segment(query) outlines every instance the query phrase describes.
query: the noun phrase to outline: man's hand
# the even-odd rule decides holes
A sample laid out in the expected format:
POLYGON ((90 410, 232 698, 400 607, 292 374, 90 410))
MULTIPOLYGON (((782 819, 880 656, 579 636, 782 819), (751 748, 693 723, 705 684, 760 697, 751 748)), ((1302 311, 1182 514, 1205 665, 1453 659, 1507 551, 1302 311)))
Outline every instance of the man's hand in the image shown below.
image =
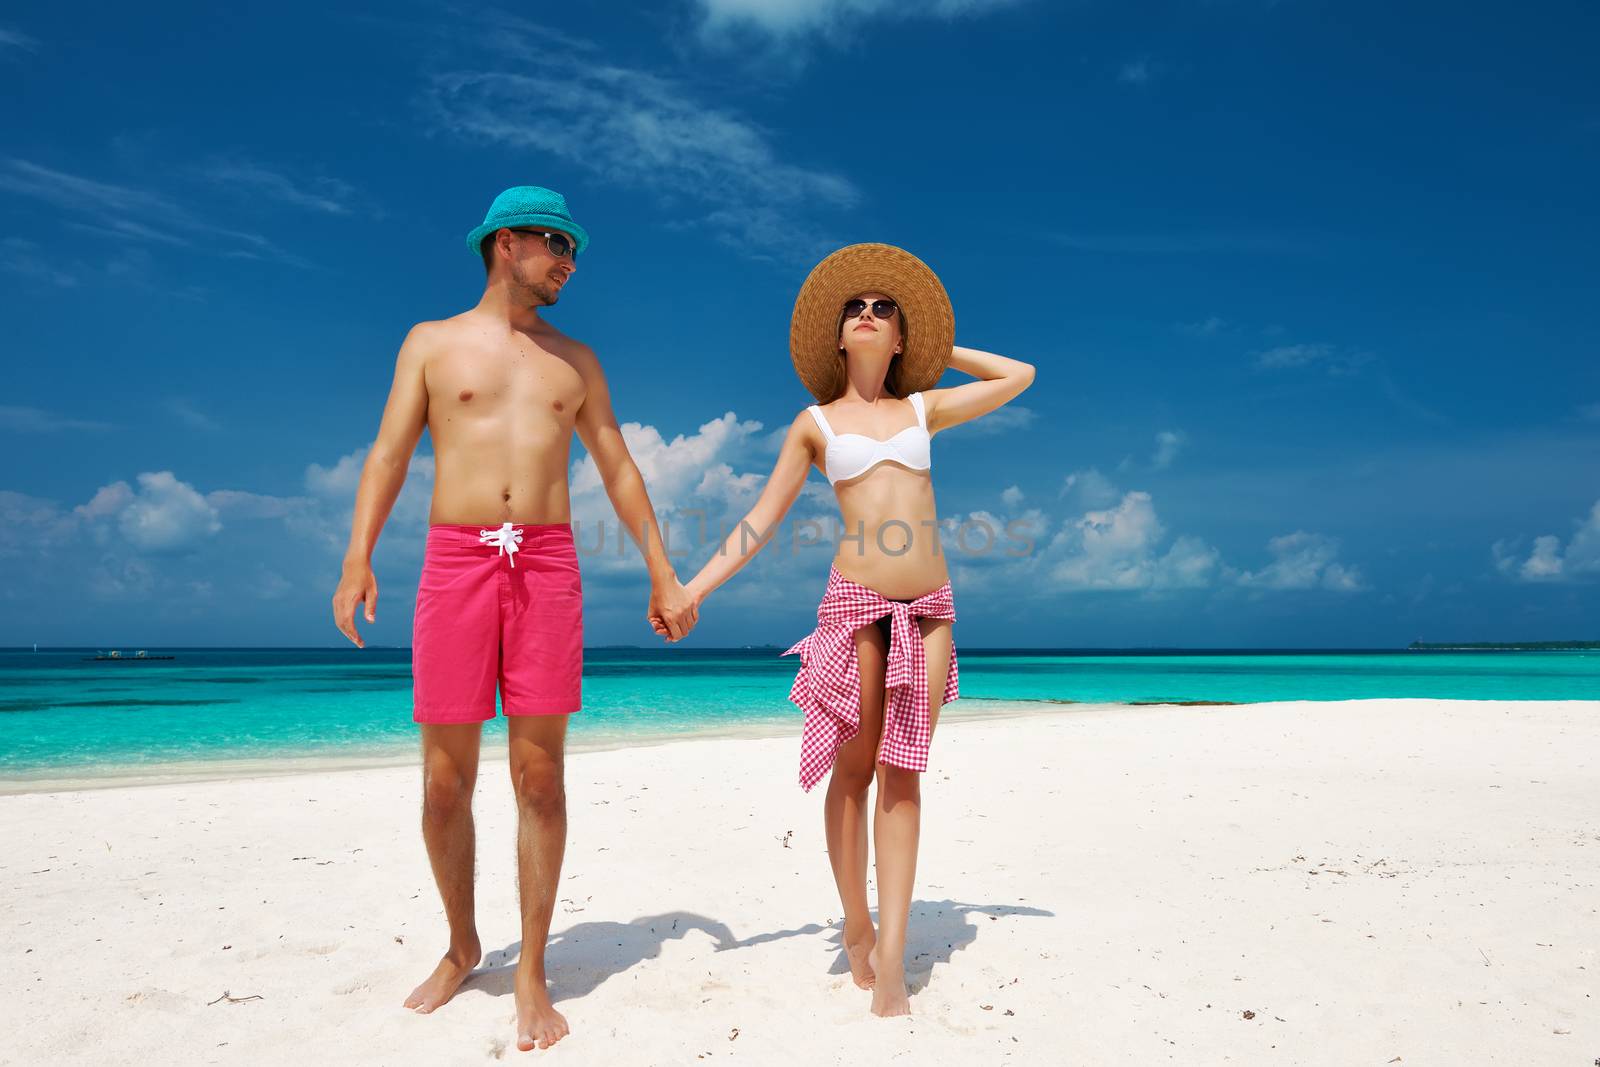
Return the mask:
POLYGON ((698 620, 698 605, 695 599, 675 576, 668 581, 653 585, 647 611, 647 616, 655 632, 671 642, 675 642, 688 634, 698 620))
POLYGON ((374 622, 378 591, 375 576, 369 564, 346 561, 340 582, 332 601, 335 624, 359 648, 364 648, 364 643, 355 626, 354 616, 357 604, 365 604, 365 620, 370 623, 374 622))

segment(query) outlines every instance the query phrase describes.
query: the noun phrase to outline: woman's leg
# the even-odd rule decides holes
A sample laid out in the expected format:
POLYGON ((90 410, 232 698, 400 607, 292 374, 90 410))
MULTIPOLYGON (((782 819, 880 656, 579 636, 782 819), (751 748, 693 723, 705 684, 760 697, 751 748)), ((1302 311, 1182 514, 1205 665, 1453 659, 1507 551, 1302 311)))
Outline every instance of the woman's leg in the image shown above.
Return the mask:
MULTIPOLYGON (((878 939, 869 960, 875 974, 872 1013, 883 1016, 908 1014, 910 1010, 904 983, 904 955, 920 834, 920 773, 878 764, 878 786, 874 828, 879 909, 878 939)), ((931 725, 936 726, 952 650, 952 627, 950 622, 919 618, 927 664, 931 725)))
POLYGON ((829 855, 845 916, 843 941, 855 983, 863 989, 873 987, 873 974, 866 958, 876 942, 866 890, 868 851, 868 814, 867 791, 874 778, 874 765, 882 724, 885 677, 886 644, 878 626, 869 626, 854 632, 861 684, 861 728, 855 737, 839 749, 829 782, 824 808, 825 832, 829 855))

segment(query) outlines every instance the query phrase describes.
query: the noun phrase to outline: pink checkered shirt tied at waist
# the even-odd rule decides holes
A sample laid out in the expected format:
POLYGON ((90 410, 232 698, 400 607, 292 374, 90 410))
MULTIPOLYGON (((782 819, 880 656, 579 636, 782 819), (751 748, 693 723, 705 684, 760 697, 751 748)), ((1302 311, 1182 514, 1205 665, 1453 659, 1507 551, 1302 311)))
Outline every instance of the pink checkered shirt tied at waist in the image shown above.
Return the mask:
MULTIPOLYGON (((805 712, 800 767, 800 784, 807 792, 830 771, 839 748, 853 738, 860 729, 860 674, 852 632, 891 615, 891 632, 887 656, 883 736, 878 763, 917 772, 926 771, 932 731, 925 648, 915 617, 955 621, 950 583, 907 603, 890 600, 873 590, 847 578, 833 567, 818 613, 818 627, 782 655, 800 654, 802 663, 790 693, 790 700, 805 712)), ((943 700, 946 704, 959 697, 957 660, 953 645, 943 700)))

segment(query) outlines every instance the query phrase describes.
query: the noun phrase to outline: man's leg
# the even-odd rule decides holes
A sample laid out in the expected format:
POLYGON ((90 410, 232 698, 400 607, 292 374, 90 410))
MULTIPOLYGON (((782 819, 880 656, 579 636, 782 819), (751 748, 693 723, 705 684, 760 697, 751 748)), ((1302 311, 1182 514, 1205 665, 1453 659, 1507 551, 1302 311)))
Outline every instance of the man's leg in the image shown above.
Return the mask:
MULTIPOLYGON (((870 959, 876 974, 871 1010, 882 1017, 911 1013, 904 983, 904 957, 920 836, 921 806, 920 773, 879 764, 874 831, 879 898, 878 940, 870 959)), ((953 646, 952 625, 947 621, 918 618, 926 654, 931 720, 930 727, 936 727, 953 646)))
POLYGON ((432 974, 405 1000, 406 1007, 428 1014, 448 1001, 481 958, 481 947, 475 925, 474 899, 475 835, 471 804, 478 767, 481 723, 421 725, 423 757, 423 837, 449 925, 450 946, 432 974))
POLYGON ((877 625, 857 629, 854 634, 861 688, 859 732, 837 752, 824 803, 825 839, 844 914, 842 941, 856 986, 871 989, 875 978, 867 958, 876 941, 866 887, 868 856, 868 788, 873 783, 876 754, 882 728, 885 676, 886 642, 877 625))
POLYGON ((548 1048, 569 1032, 567 1020, 553 1008, 546 985, 545 952, 554 908, 566 838, 567 822, 564 783, 564 742, 568 716, 563 714, 508 717, 510 770, 518 812, 517 857, 522 920, 522 947, 515 977, 515 997, 517 1009, 517 1045, 519 1049, 548 1048))

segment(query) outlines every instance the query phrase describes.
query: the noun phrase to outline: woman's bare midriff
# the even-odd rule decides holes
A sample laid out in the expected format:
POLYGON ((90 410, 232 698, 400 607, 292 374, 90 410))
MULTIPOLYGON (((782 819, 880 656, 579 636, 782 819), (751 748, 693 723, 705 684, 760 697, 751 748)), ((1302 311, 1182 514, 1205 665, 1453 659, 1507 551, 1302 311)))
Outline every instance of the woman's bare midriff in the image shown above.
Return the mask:
POLYGON ((844 530, 833 563, 842 575, 891 599, 911 599, 937 589, 948 581, 948 570, 939 535, 931 476, 927 471, 917 471, 885 461, 851 482, 835 485, 844 530))

